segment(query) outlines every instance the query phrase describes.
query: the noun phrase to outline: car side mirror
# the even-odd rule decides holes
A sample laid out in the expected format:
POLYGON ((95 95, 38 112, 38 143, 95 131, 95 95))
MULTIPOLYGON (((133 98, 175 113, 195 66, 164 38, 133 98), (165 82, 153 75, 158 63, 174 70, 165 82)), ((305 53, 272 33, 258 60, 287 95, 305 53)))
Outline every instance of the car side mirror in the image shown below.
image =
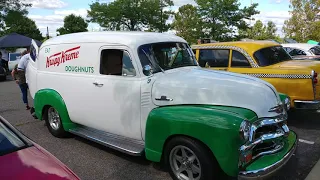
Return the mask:
POLYGON ((151 66, 150 65, 146 65, 143 67, 143 71, 144 75, 149 76, 151 76, 153 74, 153 70, 151 66))

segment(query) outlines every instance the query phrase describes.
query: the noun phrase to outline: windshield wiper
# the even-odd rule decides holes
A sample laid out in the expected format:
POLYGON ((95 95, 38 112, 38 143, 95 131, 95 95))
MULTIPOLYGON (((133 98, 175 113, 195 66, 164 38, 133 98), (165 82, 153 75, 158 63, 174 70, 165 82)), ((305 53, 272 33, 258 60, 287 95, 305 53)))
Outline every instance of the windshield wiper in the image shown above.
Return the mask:
MULTIPOLYGON (((152 60, 151 59, 150 55, 147 54, 144 50, 143 48, 142 50, 143 52, 146 56, 153 67, 155 67, 155 66, 152 60)), ((162 72, 165 73, 164 71, 159 64, 155 63, 162 72)))

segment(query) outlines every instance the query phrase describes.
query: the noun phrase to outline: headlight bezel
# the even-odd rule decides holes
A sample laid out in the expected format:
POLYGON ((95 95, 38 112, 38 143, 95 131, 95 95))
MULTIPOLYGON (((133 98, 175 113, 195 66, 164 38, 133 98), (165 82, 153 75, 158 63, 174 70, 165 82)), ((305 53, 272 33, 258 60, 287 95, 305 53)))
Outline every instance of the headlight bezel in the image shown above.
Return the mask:
POLYGON ((287 96, 284 100, 284 102, 283 102, 287 112, 288 111, 289 111, 291 107, 291 100, 289 96, 287 96))
POLYGON ((245 119, 245 120, 242 121, 239 128, 239 136, 241 140, 245 142, 249 141, 250 137, 251 130, 252 124, 251 122, 245 119))

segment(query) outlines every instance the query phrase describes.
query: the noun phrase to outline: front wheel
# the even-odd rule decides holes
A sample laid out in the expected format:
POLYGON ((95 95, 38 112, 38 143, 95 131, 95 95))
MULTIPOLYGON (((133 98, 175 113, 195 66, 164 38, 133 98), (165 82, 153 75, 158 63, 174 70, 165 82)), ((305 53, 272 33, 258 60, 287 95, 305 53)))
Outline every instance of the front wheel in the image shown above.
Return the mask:
POLYGON ((171 176, 175 180, 205 180, 210 179, 210 180, 218 178, 218 165, 213 157, 211 152, 201 143, 197 142, 197 141, 187 137, 178 137, 173 139, 166 145, 165 152, 165 163, 168 170, 171 176))
POLYGON ((67 134, 66 131, 64 131, 61 119, 59 114, 57 110, 53 107, 49 107, 46 111, 45 113, 45 117, 46 125, 48 128, 48 129, 53 136, 61 138, 62 137, 66 137, 67 134))

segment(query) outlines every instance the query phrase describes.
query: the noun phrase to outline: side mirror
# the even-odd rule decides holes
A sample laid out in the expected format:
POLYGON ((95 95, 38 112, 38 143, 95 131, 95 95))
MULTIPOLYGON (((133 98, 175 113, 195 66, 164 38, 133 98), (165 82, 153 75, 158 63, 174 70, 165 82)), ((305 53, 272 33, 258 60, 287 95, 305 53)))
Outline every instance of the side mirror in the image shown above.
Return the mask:
POLYGON ((151 66, 150 65, 146 65, 143 67, 143 71, 144 75, 149 76, 151 76, 153 74, 153 70, 151 66))

